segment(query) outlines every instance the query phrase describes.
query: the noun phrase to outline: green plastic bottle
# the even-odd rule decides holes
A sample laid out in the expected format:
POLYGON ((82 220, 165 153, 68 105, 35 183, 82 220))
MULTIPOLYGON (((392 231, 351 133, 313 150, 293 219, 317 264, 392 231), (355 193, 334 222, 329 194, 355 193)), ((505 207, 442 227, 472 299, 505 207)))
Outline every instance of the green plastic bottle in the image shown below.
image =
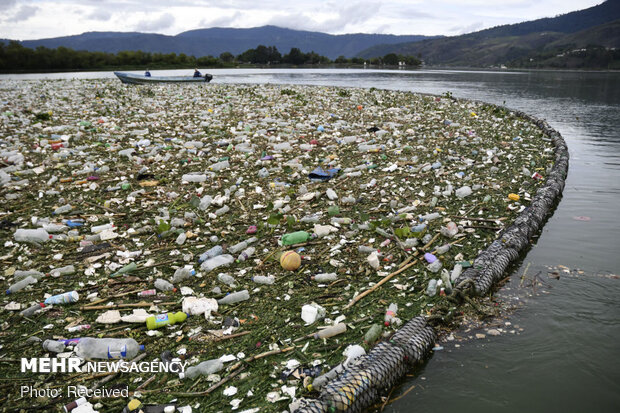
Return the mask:
POLYGON ((130 273, 136 270, 137 266, 135 262, 131 262, 133 263, 128 264, 121 268, 117 271, 115 273, 111 274, 111 277, 113 277, 124 274, 130 273))
POLYGON ((364 342, 370 345, 377 341, 379 338, 383 330, 381 325, 377 324, 373 324, 370 328, 366 333, 364 337, 364 342))
POLYGON ((151 330, 159 328, 167 325, 171 325, 182 322, 186 320, 189 314, 182 312, 178 312, 176 313, 172 313, 162 314, 154 316, 148 317, 146 320, 147 329, 151 330))
POLYGON ((314 237, 309 233, 305 231, 298 231, 292 233, 286 234, 282 237, 281 241, 283 246, 297 244, 305 242, 314 237))

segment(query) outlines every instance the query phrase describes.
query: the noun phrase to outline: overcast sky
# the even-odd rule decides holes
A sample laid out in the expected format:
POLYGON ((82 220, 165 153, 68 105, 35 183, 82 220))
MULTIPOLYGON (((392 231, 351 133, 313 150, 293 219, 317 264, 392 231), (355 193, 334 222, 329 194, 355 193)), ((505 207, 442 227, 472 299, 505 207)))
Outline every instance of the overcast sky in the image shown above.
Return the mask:
POLYGON ((24 40, 72 35, 90 31, 137 31, 173 35, 192 29, 214 27, 255 27, 269 24, 294 29, 318 31, 334 34, 360 33, 444 35, 457 35, 499 25, 553 16, 590 7, 603 2, 603 0, 371 0, 174 0, 0 0, 0 38, 24 40))

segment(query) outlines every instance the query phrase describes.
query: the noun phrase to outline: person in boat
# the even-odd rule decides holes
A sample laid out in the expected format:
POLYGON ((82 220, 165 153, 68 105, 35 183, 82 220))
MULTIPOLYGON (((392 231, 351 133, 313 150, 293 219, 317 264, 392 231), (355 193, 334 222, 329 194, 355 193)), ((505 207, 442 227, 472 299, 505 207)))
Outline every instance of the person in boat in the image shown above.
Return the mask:
POLYGON ((147 68, 144 74, 145 77, 151 77, 151 74, 148 68, 147 68))
POLYGON ((197 78, 195 77, 202 77, 202 75, 200 71, 199 72, 197 68, 196 67, 193 75, 193 77, 197 78))

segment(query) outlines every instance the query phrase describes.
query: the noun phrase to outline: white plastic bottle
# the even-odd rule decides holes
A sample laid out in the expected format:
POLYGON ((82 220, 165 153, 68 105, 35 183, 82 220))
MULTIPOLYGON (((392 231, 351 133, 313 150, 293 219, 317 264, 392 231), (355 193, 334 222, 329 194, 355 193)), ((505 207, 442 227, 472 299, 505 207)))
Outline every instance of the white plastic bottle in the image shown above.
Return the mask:
POLYGON ((155 288, 161 291, 171 291, 175 290, 175 287, 169 282, 161 278, 156 280, 154 284, 155 288))
POLYGON ((260 284, 271 285, 275 283, 275 277, 272 275, 268 276, 256 276, 252 277, 252 281, 258 284, 260 284))
POLYGON ((321 274, 316 274, 313 279, 317 282, 329 282, 337 280, 337 274, 335 273, 319 273, 321 274))
POLYGON ((219 359, 213 359, 202 362, 198 365, 189 367, 183 372, 179 373, 179 379, 186 379, 184 378, 192 379, 197 377, 200 375, 207 376, 211 374, 215 373, 223 369, 223 362, 219 359))
POLYGON ((197 273, 193 270, 185 268, 180 268, 175 271, 175 272, 171 280, 174 284, 178 283, 191 277, 197 273))
POLYGON ((223 255, 219 255, 215 257, 209 259, 205 261, 201 264, 201 269, 207 271, 211 271, 218 267, 227 266, 234 262, 234 257, 228 253, 223 255))
POLYGON ((144 350, 144 346, 137 343, 134 339, 128 338, 119 339, 111 338, 94 338, 86 337, 80 339, 75 349, 77 356, 81 358, 88 359, 130 359, 135 358, 139 351, 144 350))
POLYGON ((37 283, 37 279, 32 276, 29 276, 17 282, 12 285, 6 290, 6 294, 10 294, 18 291, 22 289, 31 284, 33 284, 37 283))
POLYGON ((254 254, 255 250, 255 248, 253 247, 249 247, 245 249, 244 249, 238 257, 237 260, 241 262, 245 261, 246 260, 254 254))
POLYGON ((15 241, 20 242, 46 242, 51 239, 50 235, 46 230, 42 228, 36 229, 18 229, 14 234, 15 241))
POLYGON ((220 171, 224 169, 226 169, 230 167, 228 160, 226 160, 224 161, 218 162, 212 165, 211 165, 209 169, 213 171, 220 171))
POLYGON ((28 277, 29 276, 31 276, 39 280, 45 275, 44 273, 34 270, 16 270, 14 274, 14 279, 15 281, 19 281, 28 277))
POLYGON ((242 301, 248 300, 249 298, 249 294, 248 290, 243 290, 241 291, 235 292, 227 295, 218 301, 218 304, 222 305, 223 304, 233 304, 242 301))
POLYGON ((42 343, 42 345, 43 349, 49 352, 58 353, 62 353, 65 349, 65 343, 54 340, 48 340, 50 339, 46 340, 42 343))
POLYGON ((201 263, 209 259, 220 255, 223 253, 223 249, 220 245, 216 245, 199 256, 199 262, 201 263))

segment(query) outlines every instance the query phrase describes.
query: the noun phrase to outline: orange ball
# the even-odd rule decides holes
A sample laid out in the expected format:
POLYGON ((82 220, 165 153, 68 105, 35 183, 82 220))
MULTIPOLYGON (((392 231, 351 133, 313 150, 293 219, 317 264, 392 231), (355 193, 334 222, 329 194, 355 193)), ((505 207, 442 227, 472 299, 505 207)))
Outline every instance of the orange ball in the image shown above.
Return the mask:
POLYGON ((286 251, 281 255, 280 259, 280 263, 283 269, 290 271, 293 271, 299 268, 301 264, 301 257, 297 252, 293 251, 286 251))

